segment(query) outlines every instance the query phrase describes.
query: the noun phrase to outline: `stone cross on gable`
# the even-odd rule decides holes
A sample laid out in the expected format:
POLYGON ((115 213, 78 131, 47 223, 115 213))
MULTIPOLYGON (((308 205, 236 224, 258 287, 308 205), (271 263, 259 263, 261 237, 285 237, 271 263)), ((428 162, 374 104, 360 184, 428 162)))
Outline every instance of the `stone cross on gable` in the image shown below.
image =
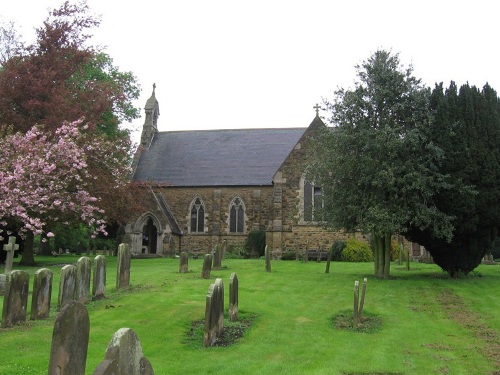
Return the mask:
POLYGON ((317 104, 313 107, 316 111, 316 116, 319 116, 319 111, 321 107, 317 104))
POLYGON ((16 237, 14 236, 9 236, 9 242, 3 246, 3 250, 7 252, 7 256, 5 262, 5 269, 4 273, 6 274, 12 270, 12 268, 14 252, 19 249, 19 245, 17 244, 16 243, 16 237))

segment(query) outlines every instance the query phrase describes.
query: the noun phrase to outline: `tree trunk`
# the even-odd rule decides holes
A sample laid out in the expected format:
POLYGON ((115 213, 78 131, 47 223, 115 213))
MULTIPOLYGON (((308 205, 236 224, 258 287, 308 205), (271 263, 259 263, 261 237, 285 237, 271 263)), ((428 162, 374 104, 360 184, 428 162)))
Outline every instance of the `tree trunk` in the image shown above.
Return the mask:
POLYGON ((21 260, 18 264, 25 266, 35 266, 34 253, 34 236, 33 232, 29 231, 28 230, 26 237, 24 241, 24 247, 21 260))
POLYGON ((385 236, 385 242, 384 263, 384 270, 383 275, 384 279, 388 279, 390 276, 390 272, 391 252, 391 239, 392 235, 390 233, 386 233, 385 236))
POLYGON ((374 242, 374 256, 375 272, 375 276, 378 277, 382 278, 384 274, 383 272, 384 266, 384 243, 383 245, 384 240, 383 237, 377 234, 373 234, 374 242))

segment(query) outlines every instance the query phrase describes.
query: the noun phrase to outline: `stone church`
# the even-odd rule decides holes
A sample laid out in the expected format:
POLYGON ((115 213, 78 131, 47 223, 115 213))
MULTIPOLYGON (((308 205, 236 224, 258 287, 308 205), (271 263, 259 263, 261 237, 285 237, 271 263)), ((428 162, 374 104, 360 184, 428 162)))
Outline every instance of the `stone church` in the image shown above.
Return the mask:
POLYGON ((149 205, 128 223, 126 233, 133 254, 142 253, 164 255, 174 252, 206 253, 225 241, 230 245, 243 245, 251 230, 265 230, 267 243, 276 258, 283 252, 310 249, 328 249, 336 238, 345 238, 342 234, 327 231, 316 222, 314 217, 315 207, 322 204, 322 189, 308 181, 305 174, 307 166, 312 162, 311 149, 311 137, 318 128, 326 126, 317 113, 308 127, 299 128, 240 129, 228 130, 158 131, 159 105, 154 90, 145 107, 145 117, 141 138, 141 143, 134 158, 132 180, 146 184, 151 193, 149 205))

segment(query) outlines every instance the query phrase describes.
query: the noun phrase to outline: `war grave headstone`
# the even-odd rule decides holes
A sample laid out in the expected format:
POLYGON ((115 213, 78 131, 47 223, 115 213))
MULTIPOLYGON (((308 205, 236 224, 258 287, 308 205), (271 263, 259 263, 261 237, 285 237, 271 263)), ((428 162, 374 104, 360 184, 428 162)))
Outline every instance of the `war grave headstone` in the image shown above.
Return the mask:
POLYGON ((229 320, 233 322, 238 320, 238 278, 236 273, 232 273, 230 277, 229 290, 229 320))
POLYGON ((88 303, 90 299, 90 291, 91 269, 91 261, 89 257, 83 256, 78 259, 76 267, 77 268, 76 273, 75 300, 84 303, 88 303))
POLYGON ((143 351, 138 337, 134 331, 130 328, 121 328, 115 333, 108 346, 105 355, 105 359, 101 362, 93 373, 93 375, 155 375, 152 366, 147 358, 143 355, 143 351))
POLYGON ((36 271, 34 275, 32 298, 31 310, 30 319, 35 320, 47 319, 49 317, 51 300, 52 290, 53 272, 49 269, 43 268, 36 271))
POLYGON ((9 272, 6 276, 6 283, 2 313, 2 322, 1 327, 6 328, 26 321, 29 284, 29 275, 27 272, 19 270, 15 270, 9 272))
POLYGON ((210 284, 206 297, 205 321, 204 330, 204 346, 210 347, 214 345, 222 333, 224 328, 224 308, 223 310, 224 302, 224 291, 222 279, 217 278, 214 284, 210 284))
POLYGON ((186 252, 181 252, 180 257, 179 269, 179 273, 187 273, 188 271, 188 253, 186 252))
POLYGON ((92 297, 94 300, 101 299, 105 297, 106 283, 106 271, 107 261, 105 255, 99 255, 94 258, 93 286, 92 289, 92 297))
POLYGON ((210 278, 211 269, 212 263, 212 255, 210 254, 205 254, 202 268, 202 272, 201 274, 202 278, 206 279, 210 278))
POLYGON ((58 309, 61 310, 65 304, 74 300, 75 293, 76 277, 76 266, 72 265, 65 265, 61 270, 59 289, 58 302, 58 309))
POLYGON ((19 249, 19 245, 15 243, 17 238, 14 236, 9 236, 9 240, 8 243, 3 245, 3 250, 6 251, 5 268, 3 274, 0 274, 0 295, 4 295, 5 291, 6 281, 6 275, 12 270, 13 262, 14 255, 15 251, 19 249))
POLYGON ((130 248, 128 244, 123 243, 119 245, 118 251, 117 266, 116 289, 128 289, 130 285, 130 273, 131 257, 131 253, 130 248))
POLYGON ((75 301, 71 301, 65 304, 56 318, 53 331, 52 340, 48 370, 48 375, 84 375, 85 371, 88 347, 90 327, 90 323, 87 310, 82 303, 75 301))

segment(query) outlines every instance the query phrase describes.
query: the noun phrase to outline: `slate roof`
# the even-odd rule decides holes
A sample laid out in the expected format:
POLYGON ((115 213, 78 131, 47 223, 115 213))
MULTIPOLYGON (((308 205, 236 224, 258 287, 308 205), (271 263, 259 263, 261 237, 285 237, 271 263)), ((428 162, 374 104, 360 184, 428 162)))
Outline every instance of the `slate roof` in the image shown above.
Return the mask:
POLYGON ((272 185, 272 178, 286 158, 296 145, 307 128, 276 128, 268 129, 206 130, 161 132, 156 133, 149 149, 143 151, 134 174, 133 179, 137 181, 153 181, 179 187, 198 186, 247 186, 254 185, 261 186, 272 185))

